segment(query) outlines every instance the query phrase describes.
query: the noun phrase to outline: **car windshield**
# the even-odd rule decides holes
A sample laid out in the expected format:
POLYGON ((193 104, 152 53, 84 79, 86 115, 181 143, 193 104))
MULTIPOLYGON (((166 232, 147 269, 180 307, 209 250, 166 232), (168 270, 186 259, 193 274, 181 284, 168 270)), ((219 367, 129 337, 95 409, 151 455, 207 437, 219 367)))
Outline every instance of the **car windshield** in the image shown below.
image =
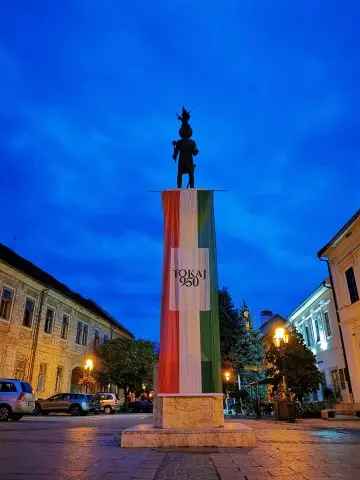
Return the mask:
POLYGON ((21 384, 22 392, 26 393, 30 393, 31 395, 32 391, 32 387, 29 383, 25 382, 20 382, 21 384))

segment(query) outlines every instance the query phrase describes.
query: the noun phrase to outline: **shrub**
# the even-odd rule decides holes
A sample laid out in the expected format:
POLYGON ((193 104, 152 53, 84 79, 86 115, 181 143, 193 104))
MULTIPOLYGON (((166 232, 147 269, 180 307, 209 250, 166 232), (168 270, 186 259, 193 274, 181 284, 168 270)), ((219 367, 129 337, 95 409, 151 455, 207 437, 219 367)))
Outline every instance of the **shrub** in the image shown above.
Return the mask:
POLYGON ((301 409, 299 409, 297 413, 299 417, 306 418, 320 418, 321 416, 321 410, 325 409, 327 407, 326 406, 325 402, 308 402, 310 403, 305 403, 301 405, 301 409))

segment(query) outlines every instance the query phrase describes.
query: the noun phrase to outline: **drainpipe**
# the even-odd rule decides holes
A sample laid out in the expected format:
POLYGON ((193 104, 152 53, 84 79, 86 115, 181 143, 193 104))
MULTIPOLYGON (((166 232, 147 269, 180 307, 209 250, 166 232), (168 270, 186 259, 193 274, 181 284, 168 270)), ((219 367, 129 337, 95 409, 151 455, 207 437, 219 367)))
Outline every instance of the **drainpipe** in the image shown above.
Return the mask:
POLYGON ((49 289, 42 289, 40 296, 40 302, 34 330, 33 338, 30 356, 29 365, 29 376, 28 374, 29 381, 32 385, 33 380, 34 372, 35 359, 37 351, 38 344, 39 334, 41 319, 43 308, 45 296, 49 289))
POLYGON ((326 262, 329 275, 331 288, 333 295, 336 314, 340 337, 343 356, 344 357, 345 371, 347 383, 351 401, 354 403, 354 399, 352 387, 347 358, 344 340, 343 336, 341 323, 336 292, 334 286, 333 278, 329 262, 327 258, 323 257, 319 257, 320 260, 326 262))

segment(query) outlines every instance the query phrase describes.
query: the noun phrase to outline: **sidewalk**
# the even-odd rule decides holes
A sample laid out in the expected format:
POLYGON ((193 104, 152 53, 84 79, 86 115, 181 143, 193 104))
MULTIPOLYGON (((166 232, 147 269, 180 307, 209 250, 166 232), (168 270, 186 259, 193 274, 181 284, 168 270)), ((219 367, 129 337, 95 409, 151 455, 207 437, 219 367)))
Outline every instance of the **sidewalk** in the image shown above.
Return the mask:
POLYGON ((320 420, 300 420, 293 424, 271 420, 242 420, 245 424, 255 429, 257 437, 257 446, 252 449, 193 449, 170 451, 155 451, 148 454, 148 458, 143 470, 141 466, 132 478, 142 480, 290 480, 319 480, 332 479, 355 480, 360 477, 360 422, 344 420, 326 421, 320 420))
POLYGON ((118 443, 119 432, 138 422, 151 422, 151 416, 120 415, 116 416, 72 417, 56 417, 51 418, 31 417, 23 421, 0 424, 0 480, 218 480, 321 480, 328 479, 357 480, 360 476, 360 422, 356 420, 301 420, 294 423, 281 422, 274 420, 240 420, 247 426, 254 428, 257 438, 257 446, 251 449, 221 448, 193 449, 121 449, 118 443))

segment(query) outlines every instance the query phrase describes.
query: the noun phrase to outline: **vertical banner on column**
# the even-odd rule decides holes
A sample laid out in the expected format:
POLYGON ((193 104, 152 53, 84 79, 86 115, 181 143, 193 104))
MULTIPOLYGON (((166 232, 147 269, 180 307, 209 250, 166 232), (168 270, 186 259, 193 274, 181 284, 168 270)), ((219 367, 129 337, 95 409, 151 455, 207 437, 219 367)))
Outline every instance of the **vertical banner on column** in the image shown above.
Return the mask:
POLYGON ((222 392, 222 387, 220 373, 221 364, 218 301, 217 261, 216 252, 215 220, 214 216, 213 191, 200 191, 198 193, 198 236, 199 248, 207 248, 209 251, 209 272, 211 281, 210 284, 210 309, 207 311, 201 311, 200 316, 201 328, 202 376, 202 391, 211 393, 214 392, 222 392))
POLYGON ((220 356, 218 306, 218 295, 213 197, 213 192, 190 189, 163 192, 164 226, 164 261, 161 330, 159 374, 159 393, 201 394, 221 392, 220 367, 220 356))
POLYGON ((179 312, 175 310, 170 310, 170 296, 171 254, 172 249, 178 248, 179 242, 179 233, 180 223, 179 219, 180 195, 180 191, 167 191, 162 194, 164 221, 164 246, 163 269, 162 303, 161 308, 160 356, 158 382, 159 393, 179 393, 179 312))

